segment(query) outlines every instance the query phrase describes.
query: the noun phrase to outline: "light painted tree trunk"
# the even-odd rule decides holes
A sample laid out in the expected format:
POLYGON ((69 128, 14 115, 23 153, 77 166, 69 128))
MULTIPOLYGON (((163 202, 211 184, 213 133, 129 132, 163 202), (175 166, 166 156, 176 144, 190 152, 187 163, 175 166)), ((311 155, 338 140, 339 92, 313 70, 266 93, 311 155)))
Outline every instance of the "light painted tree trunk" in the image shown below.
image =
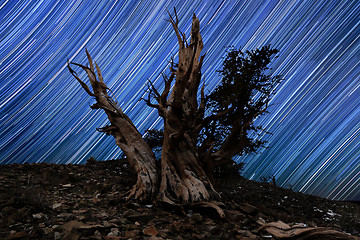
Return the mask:
POLYGON ((151 200, 158 194, 159 200, 172 204, 177 203, 198 202, 204 205, 203 201, 219 197, 212 185, 205 171, 197 153, 196 141, 201 128, 204 115, 205 104, 204 87, 201 88, 201 101, 198 105, 198 93, 201 77, 201 68, 204 56, 200 56, 203 46, 200 30, 199 19, 193 14, 190 44, 188 44, 184 35, 178 28, 178 18, 175 10, 175 19, 169 14, 171 23, 177 36, 179 47, 179 58, 178 65, 171 61, 171 74, 168 78, 164 76, 165 84, 165 90, 160 94, 150 82, 149 98, 145 102, 150 106, 158 109, 159 115, 164 118, 164 137, 161 160, 161 174, 157 171, 155 163, 155 156, 127 115, 123 113, 121 109, 107 92, 108 89, 103 80, 100 69, 96 63, 95 64, 98 80, 97 80, 93 63, 90 54, 86 51, 90 65, 89 67, 73 63, 86 71, 92 87, 93 91, 80 79, 68 63, 69 70, 89 95, 95 98, 96 102, 91 108, 104 110, 111 124, 98 130, 113 136, 127 158, 138 174, 137 182, 130 192, 129 196, 141 200, 151 200), (155 97, 157 104, 151 102, 151 96, 155 97))
POLYGON ((178 19, 175 10, 175 18, 170 17, 169 21, 172 25, 177 36, 179 48, 179 57, 178 64, 171 63, 171 74, 169 78, 165 78, 165 91, 160 95, 153 86, 150 90, 153 93, 158 104, 151 103, 150 98, 146 101, 149 106, 157 108, 160 116, 164 117, 164 137, 161 160, 161 172, 160 199, 167 202, 197 202, 219 197, 218 196, 205 172, 196 152, 197 147, 196 144, 198 134, 200 130, 197 127, 198 123, 202 121, 204 113, 204 88, 201 89, 202 95, 202 101, 198 105, 198 93, 201 77, 201 67, 204 56, 200 56, 203 48, 202 38, 200 32, 199 20, 194 13, 192 24, 190 45, 187 42, 185 36, 178 28, 178 19), (169 96, 171 84, 174 79, 175 81, 172 91, 169 96))
POLYGON ((158 191, 159 183, 158 174, 155 163, 155 155, 144 140, 139 132, 127 115, 118 107, 117 103, 112 97, 108 95, 108 89, 103 79, 99 66, 95 63, 97 75, 96 77, 94 66, 91 57, 87 50, 86 51, 90 66, 88 67, 75 63, 72 64, 79 66, 86 71, 92 87, 93 91, 78 77, 76 72, 70 67, 70 63, 68 61, 68 67, 70 72, 78 81, 87 93, 96 100, 95 104, 90 107, 93 109, 103 109, 107 115, 110 122, 110 125, 97 129, 98 131, 103 132, 114 137, 116 143, 124 153, 130 164, 135 170, 137 173, 137 181, 129 193, 128 198, 133 197, 142 201, 146 201, 154 199, 158 191))
POLYGON ((195 151, 196 147, 186 131, 178 140, 176 137, 177 131, 169 127, 165 127, 164 134, 164 141, 162 151, 161 175, 160 198, 165 201, 169 201, 174 202, 178 201, 183 202, 195 202, 218 198, 218 196, 204 170, 195 151))

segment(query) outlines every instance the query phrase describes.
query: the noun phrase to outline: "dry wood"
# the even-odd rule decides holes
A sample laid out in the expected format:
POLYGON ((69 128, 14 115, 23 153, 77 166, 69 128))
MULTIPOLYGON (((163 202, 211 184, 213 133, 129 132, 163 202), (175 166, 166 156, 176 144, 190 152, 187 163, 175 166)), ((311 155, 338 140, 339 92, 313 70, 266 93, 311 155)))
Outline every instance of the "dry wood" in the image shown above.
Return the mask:
POLYGON ((137 182, 130 191, 128 197, 132 197, 144 201, 153 199, 156 195, 159 183, 157 170, 155 163, 155 157, 152 151, 148 146, 130 119, 117 104, 117 103, 112 97, 108 95, 108 88, 104 82, 99 66, 95 63, 97 75, 97 79, 95 72, 94 65, 90 55, 86 49, 86 52, 90 66, 89 67, 76 63, 71 63, 78 66, 85 70, 90 81, 93 91, 80 79, 75 71, 71 67, 68 60, 68 67, 70 72, 78 81, 87 93, 96 100, 95 104, 90 107, 93 109, 103 109, 107 115, 110 122, 110 125, 98 129, 98 131, 103 132, 114 137, 116 143, 124 153, 130 164, 136 171, 138 173, 137 182))
POLYGON ((302 240, 323 239, 334 240, 340 239, 347 240, 345 239, 354 240, 359 240, 359 237, 350 235, 336 230, 329 227, 305 227, 296 225, 292 227, 281 221, 273 222, 265 224, 258 229, 259 232, 266 232, 272 235, 276 239, 285 239, 302 240))

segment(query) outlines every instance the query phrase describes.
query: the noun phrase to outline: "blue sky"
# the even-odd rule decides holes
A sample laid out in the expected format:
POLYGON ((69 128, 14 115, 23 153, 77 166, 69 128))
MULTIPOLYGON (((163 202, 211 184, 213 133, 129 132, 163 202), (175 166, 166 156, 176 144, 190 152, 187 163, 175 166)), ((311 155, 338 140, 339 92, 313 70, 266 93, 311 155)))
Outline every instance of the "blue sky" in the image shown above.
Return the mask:
MULTIPOLYGON (((74 1, 0 1, 0 164, 32 162, 83 163, 91 156, 101 160, 119 157, 120 151, 112 138, 98 132, 96 128, 106 125, 107 119, 103 112, 90 110, 89 105, 93 102, 66 69, 66 59, 86 64, 85 46, 100 66, 106 83, 113 91, 121 107, 130 117, 142 134, 148 128, 161 128, 162 124, 155 111, 147 107, 140 99, 145 93, 147 80, 151 79, 160 90, 162 86, 161 72, 166 70, 170 57, 177 54, 176 36, 167 20, 166 9, 176 7, 180 20, 180 28, 189 36, 193 11, 199 16, 206 55, 202 70, 207 92, 211 91, 221 79, 215 71, 220 69, 226 46, 232 45, 243 50, 249 50, 269 44, 280 50, 279 56, 271 65, 273 73, 283 75, 284 79, 271 103, 270 113, 256 120, 274 134, 258 136, 269 141, 268 148, 255 155, 243 156, 238 160, 246 163, 243 176, 256 180, 263 176, 275 175, 279 185, 303 192, 333 199, 360 200, 360 87, 360 3, 356 1, 293 1, 126 1, 74 1)), ((79 70, 80 76, 86 81, 85 75, 79 70)))

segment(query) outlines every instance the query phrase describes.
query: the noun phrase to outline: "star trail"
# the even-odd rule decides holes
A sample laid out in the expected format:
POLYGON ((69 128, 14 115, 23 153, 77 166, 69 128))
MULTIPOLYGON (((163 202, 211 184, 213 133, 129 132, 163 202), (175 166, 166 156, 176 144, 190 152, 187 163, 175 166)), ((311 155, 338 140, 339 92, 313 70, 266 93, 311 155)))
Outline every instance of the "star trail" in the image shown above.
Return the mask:
MULTIPOLYGON (((96 131, 97 127, 105 126, 108 122, 105 113, 88 108, 93 101, 66 69, 66 60, 86 64, 85 46, 100 67, 106 83, 112 90, 124 112, 131 118, 142 134, 148 129, 160 129, 163 123, 155 110, 147 107, 141 99, 145 94, 148 79, 152 80, 158 89, 163 87, 161 73, 167 70, 169 59, 177 54, 177 39, 167 19, 167 8, 171 13, 176 6, 180 22, 180 28, 189 36, 193 12, 199 17, 206 55, 202 70, 207 92, 211 91, 221 79, 215 71, 220 69, 226 47, 232 45, 243 50, 249 50, 270 44, 281 51, 271 65, 273 74, 281 74, 284 78, 271 102, 270 113, 255 120, 273 134, 262 134, 257 137, 268 140, 267 148, 256 154, 242 156, 237 160, 246 163, 243 176, 258 181, 260 177, 275 176, 278 185, 306 193, 339 200, 360 200, 360 4, 357 0, 281 1, 268 0, 220 1, 117 1, 113 0, 25 1, 0 1, 0 164, 44 162, 55 163, 83 163, 91 156, 101 160, 117 158, 122 154, 112 138, 96 131)), ((80 77, 87 82, 85 73, 77 69, 80 77)))

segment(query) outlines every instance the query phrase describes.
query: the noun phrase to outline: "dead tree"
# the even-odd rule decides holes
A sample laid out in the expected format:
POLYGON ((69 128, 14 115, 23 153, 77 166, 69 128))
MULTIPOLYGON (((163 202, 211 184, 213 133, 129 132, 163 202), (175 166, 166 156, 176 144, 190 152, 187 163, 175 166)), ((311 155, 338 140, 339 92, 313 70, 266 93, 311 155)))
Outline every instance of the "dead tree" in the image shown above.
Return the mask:
POLYGON ((88 51, 86 50, 89 63, 89 67, 76 63, 71 63, 85 70, 89 79, 92 88, 92 92, 89 86, 81 80, 75 71, 71 67, 69 61, 67 65, 70 72, 78 81, 89 96, 93 97, 97 102, 90 107, 93 109, 103 109, 105 112, 110 122, 110 125, 97 129, 99 131, 111 135, 116 139, 115 143, 121 148, 128 160, 130 165, 137 171, 137 182, 130 191, 128 197, 133 197, 143 201, 152 200, 156 195, 158 189, 159 181, 158 174, 155 163, 155 155, 143 139, 141 135, 130 119, 122 110, 117 103, 108 93, 108 88, 104 82, 100 69, 95 61, 95 67, 88 51))
POLYGON ((161 94, 150 84, 149 98, 145 100, 148 106, 158 109, 158 114, 164 118, 164 135, 161 159, 161 182, 159 191, 161 200, 167 202, 173 202, 177 201, 186 202, 193 202, 202 201, 218 197, 218 195, 204 170, 197 153, 197 148, 196 143, 198 131, 195 126, 202 120, 205 107, 204 88, 201 89, 203 100, 199 105, 198 103, 197 92, 200 85, 201 75, 201 69, 204 57, 201 53, 203 46, 202 38, 200 34, 200 29, 199 20, 194 14, 192 19, 191 38, 190 43, 187 42, 185 34, 180 31, 178 27, 179 21, 175 10, 175 18, 170 16, 169 22, 171 23, 177 37, 179 49, 179 56, 178 63, 175 64, 173 58, 170 64, 170 77, 164 77, 165 82, 165 86, 164 90, 161 94), (151 102, 151 96, 154 96, 156 103, 151 102))
MULTIPOLYGON (((255 118, 266 112, 270 95, 278 77, 273 78, 263 73, 272 56, 278 50, 271 50, 267 47, 249 54, 249 60, 235 51, 235 59, 239 58, 245 61, 230 66, 240 66, 245 69, 234 69, 235 75, 242 71, 246 73, 229 82, 240 82, 239 92, 234 91, 229 95, 231 99, 225 99, 225 103, 217 101, 224 95, 222 87, 216 89, 214 95, 204 96, 204 84, 200 90, 200 98, 197 98, 201 80, 201 69, 204 57, 201 53, 203 48, 199 19, 193 14, 190 42, 187 41, 185 34, 180 31, 178 26, 179 20, 175 10, 175 17, 169 16, 169 20, 175 32, 179 48, 177 63, 171 58, 169 75, 164 77, 164 90, 160 93, 150 81, 148 98, 144 99, 147 105, 158 110, 158 114, 164 119, 163 143, 161 158, 161 169, 156 169, 155 157, 150 148, 142 138, 134 125, 117 104, 107 93, 108 89, 104 82, 98 65, 95 63, 98 80, 97 79, 91 57, 86 50, 90 67, 79 64, 73 63, 87 72, 93 91, 80 79, 68 63, 69 70, 89 95, 95 98, 96 102, 91 108, 96 109, 103 109, 109 118, 111 125, 98 130, 111 135, 116 139, 116 143, 123 151, 130 163, 138 173, 137 183, 132 189, 129 196, 142 200, 154 199, 156 195, 158 200, 171 204, 196 202, 205 207, 215 208, 219 214, 223 214, 216 205, 204 202, 220 197, 215 190, 210 178, 215 165, 224 162, 230 161, 233 156, 244 151, 251 151, 263 143, 254 141, 246 135, 249 131, 256 130, 252 125, 255 118), (216 106, 216 110, 210 116, 205 116, 205 109, 210 106, 216 106), (221 138, 215 136, 221 132, 223 127, 227 136, 221 138), (253 98, 254 91, 258 93, 257 97, 253 98), (199 142, 200 134, 204 140, 199 142)), ((228 83, 225 87, 233 89, 228 83)))

